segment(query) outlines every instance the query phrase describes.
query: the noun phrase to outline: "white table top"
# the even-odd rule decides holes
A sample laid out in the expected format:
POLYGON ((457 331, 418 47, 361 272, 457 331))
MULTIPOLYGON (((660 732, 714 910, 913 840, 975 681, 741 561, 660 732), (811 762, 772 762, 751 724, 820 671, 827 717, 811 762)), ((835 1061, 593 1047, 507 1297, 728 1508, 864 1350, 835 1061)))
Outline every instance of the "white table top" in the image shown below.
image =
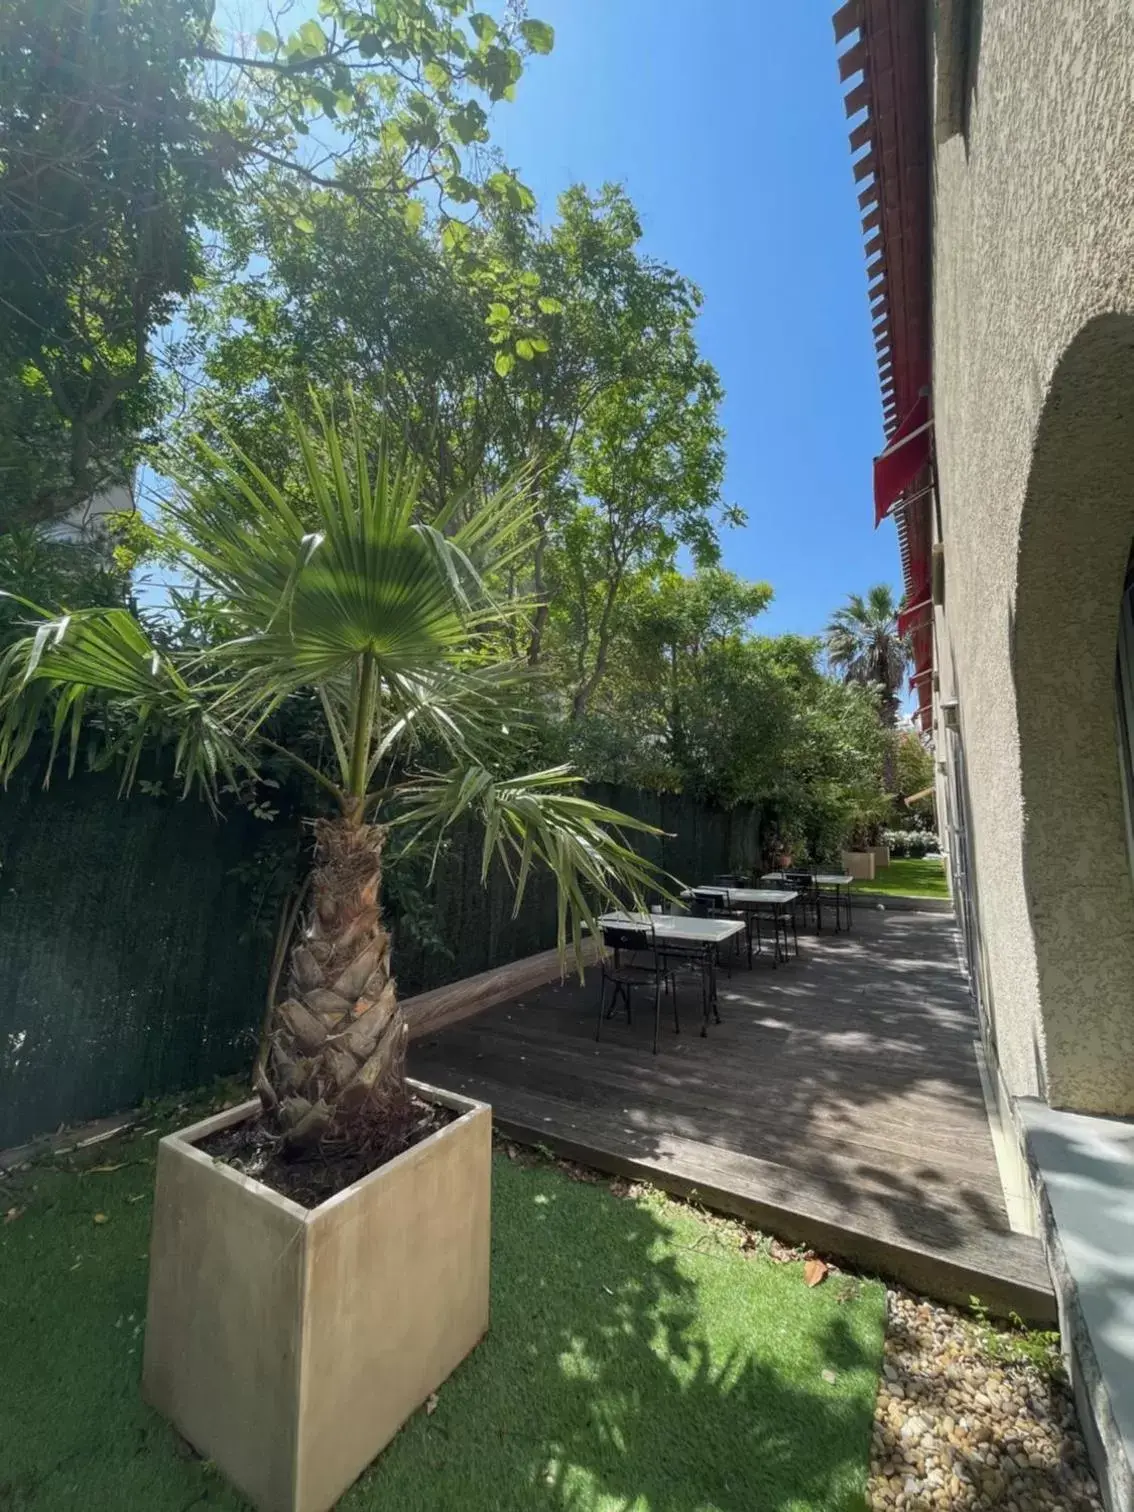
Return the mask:
POLYGON ((799 892, 782 889, 762 889, 723 887, 715 885, 699 885, 694 889, 686 889, 681 896, 688 898, 695 893, 709 893, 728 899, 729 903, 742 907, 747 906, 785 904, 792 902, 799 896, 799 892))
POLYGON ((625 927, 652 925, 656 937, 683 940, 699 943, 720 943, 743 931, 745 927, 743 920, 698 918, 686 915, 627 913, 604 914, 597 921, 600 926, 625 927))
MULTIPOLYGON (((856 880, 848 874, 813 874, 812 879, 817 884, 827 886, 849 886, 856 880)), ((772 872, 761 876, 761 881, 774 881, 783 880, 791 874, 783 872, 772 872)))

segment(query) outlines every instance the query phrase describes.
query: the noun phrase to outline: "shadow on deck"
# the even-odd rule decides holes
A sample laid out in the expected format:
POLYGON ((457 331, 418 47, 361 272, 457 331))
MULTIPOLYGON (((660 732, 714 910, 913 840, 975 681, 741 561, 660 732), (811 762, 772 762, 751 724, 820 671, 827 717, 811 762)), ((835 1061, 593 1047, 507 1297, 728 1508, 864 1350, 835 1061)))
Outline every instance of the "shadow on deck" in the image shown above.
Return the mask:
POLYGON ((605 1023, 596 1045, 598 975, 534 989, 414 1043, 410 1071, 425 1080, 487 1100, 502 1131, 605 1170, 632 1175, 744 1218, 785 1240, 806 1243, 944 1300, 966 1302, 975 1294, 991 1307, 1040 1321, 1055 1315, 1050 1281, 1039 1241, 1010 1231, 974 1054, 977 1031, 949 917, 858 910, 853 933, 803 936, 800 959, 773 971, 768 957, 721 975, 721 1024, 700 1038, 699 989, 692 983, 679 987, 682 1033, 673 1034, 671 1006, 664 1001, 660 1052, 651 1055, 652 1004, 641 995, 632 1025, 622 1015, 605 1023))

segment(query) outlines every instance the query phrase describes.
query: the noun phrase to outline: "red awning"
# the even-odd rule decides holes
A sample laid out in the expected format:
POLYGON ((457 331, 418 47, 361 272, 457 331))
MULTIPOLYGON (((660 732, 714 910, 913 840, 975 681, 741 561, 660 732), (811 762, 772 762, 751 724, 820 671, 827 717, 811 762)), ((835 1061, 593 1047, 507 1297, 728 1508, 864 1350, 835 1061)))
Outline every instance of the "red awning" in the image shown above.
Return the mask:
POLYGON ((887 447, 874 461, 875 527, 886 517, 901 494, 906 490, 929 460, 931 423, 928 396, 922 394, 904 418, 887 447))
POLYGON ((899 636, 903 637, 909 634, 912 628, 920 622, 928 611, 932 609, 932 599, 927 597, 899 613, 897 619, 897 628, 899 636))

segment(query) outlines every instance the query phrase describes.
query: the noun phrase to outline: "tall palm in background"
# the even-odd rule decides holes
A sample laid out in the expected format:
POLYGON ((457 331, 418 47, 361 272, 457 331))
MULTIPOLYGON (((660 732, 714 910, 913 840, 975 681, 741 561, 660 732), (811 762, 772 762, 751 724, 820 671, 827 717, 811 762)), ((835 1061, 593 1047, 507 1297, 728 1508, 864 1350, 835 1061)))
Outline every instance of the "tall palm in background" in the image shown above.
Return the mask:
POLYGON ((120 607, 53 615, 29 605, 34 627, 0 656, 0 775, 11 774, 45 724, 74 757, 85 713, 93 703, 118 732, 114 744, 128 790, 151 736, 175 737, 175 764, 185 786, 215 803, 220 787, 255 774, 267 753, 291 762, 323 790, 328 812, 314 818, 314 870, 281 935, 279 974, 291 940, 285 991, 272 995, 267 1033, 256 1073, 258 1091, 287 1145, 383 1143, 401 1125, 409 1101, 403 1073, 407 1026, 397 1000, 381 906, 383 846, 394 827, 437 845, 451 824, 469 816, 484 826, 484 873, 496 856, 511 870, 518 908, 533 865, 548 867, 558 880, 560 951, 604 903, 657 886, 657 873, 631 850, 620 831, 650 827, 585 799, 567 768, 498 777, 489 770, 489 757, 507 760, 509 719, 523 671, 505 657, 508 626, 525 608, 493 596, 512 559, 531 547, 531 511, 524 477, 486 501, 459 501, 431 517, 420 503, 421 464, 383 443, 373 459, 356 416, 341 432, 316 406, 312 428, 291 415, 299 479, 281 487, 234 446, 222 455, 204 447, 171 513, 166 552, 203 587, 210 643, 168 651, 141 618, 120 607), (301 754, 272 739, 272 715, 298 696, 315 700, 322 716, 323 743, 301 754), (441 770, 414 770, 423 753, 441 770))
POLYGON ((870 588, 866 596, 851 593, 846 604, 833 614, 825 633, 828 658, 831 666, 847 681, 879 689, 880 713, 884 724, 892 728, 897 721, 902 685, 910 658, 908 642, 898 632, 898 605, 888 584, 879 584, 870 588))

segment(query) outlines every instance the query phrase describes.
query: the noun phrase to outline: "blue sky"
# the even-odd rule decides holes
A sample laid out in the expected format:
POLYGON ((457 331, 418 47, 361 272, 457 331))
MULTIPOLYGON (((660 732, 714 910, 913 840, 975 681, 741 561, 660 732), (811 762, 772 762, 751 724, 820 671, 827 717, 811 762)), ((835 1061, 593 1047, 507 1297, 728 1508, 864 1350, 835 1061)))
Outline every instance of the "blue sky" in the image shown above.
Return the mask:
POLYGON ((623 182, 641 214, 646 250, 698 282, 705 296, 699 339, 724 380, 728 454, 727 497, 747 510, 749 526, 724 538, 725 565, 746 576, 771 581, 777 596, 760 629, 815 633, 847 594, 883 580, 899 585, 899 565, 892 526, 873 531, 869 464, 883 444, 857 205, 830 18, 834 0, 797 0, 785 6, 758 0, 713 0, 698 7, 674 0, 531 0, 531 13, 556 27, 554 53, 531 61, 514 103, 497 107, 492 136, 551 215, 556 195, 571 182, 623 182))

